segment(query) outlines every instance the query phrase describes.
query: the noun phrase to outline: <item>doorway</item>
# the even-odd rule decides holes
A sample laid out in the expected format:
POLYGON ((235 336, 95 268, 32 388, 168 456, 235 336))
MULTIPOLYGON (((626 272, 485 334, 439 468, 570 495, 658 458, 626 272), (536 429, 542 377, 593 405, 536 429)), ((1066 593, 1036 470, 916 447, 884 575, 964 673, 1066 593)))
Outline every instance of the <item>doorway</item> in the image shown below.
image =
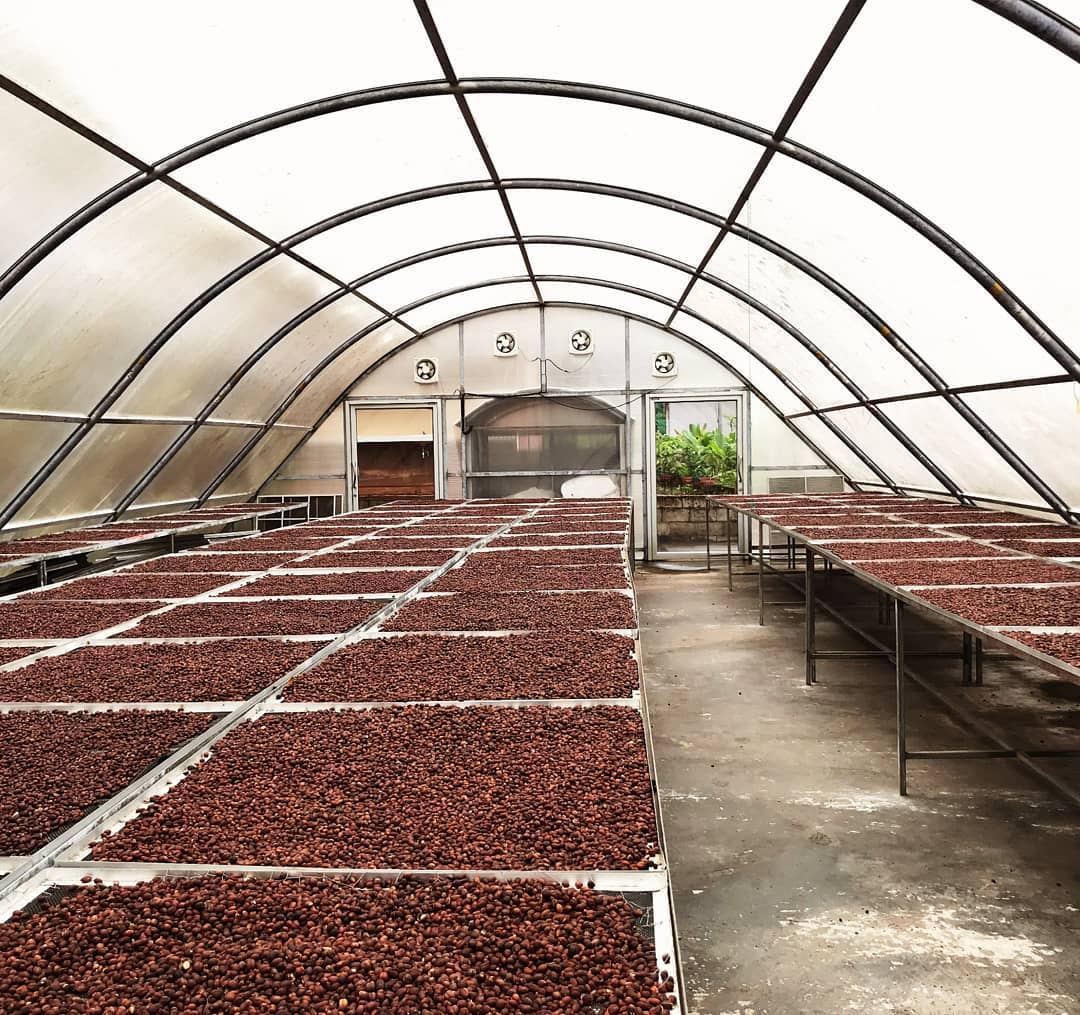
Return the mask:
POLYGON ((744 486, 744 393, 734 392, 713 397, 656 395, 650 398, 652 426, 651 455, 654 522, 650 530, 650 557, 705 558, 712 553, 724 553, 729 538, 734 541, 737 533, 725 531, 725 511, 707 499, 712 495, 740 492, 744 486))
POLYGON ((436 415, 433 405, 387 406, 359 406, 352 404, 348 418, 351 431, 349 446, 351 450, 350 489, 353 508, 375 501, 401 498, 435 499, 439 490, 439 471, 437 467, 436 415))

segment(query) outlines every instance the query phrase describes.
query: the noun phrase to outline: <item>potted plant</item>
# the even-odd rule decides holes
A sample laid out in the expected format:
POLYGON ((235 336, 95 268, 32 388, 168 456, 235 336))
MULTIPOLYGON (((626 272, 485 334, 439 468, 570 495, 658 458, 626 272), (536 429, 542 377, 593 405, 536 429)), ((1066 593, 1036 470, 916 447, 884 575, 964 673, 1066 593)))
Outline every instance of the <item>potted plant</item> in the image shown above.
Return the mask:
POLYGON ((694 489, 704 470, 704 462, 700 446, 695 436, 691 433, 682 433, 679 437, 681 455, 684 467, 680 474, 680 482, 684 486, 694 489))

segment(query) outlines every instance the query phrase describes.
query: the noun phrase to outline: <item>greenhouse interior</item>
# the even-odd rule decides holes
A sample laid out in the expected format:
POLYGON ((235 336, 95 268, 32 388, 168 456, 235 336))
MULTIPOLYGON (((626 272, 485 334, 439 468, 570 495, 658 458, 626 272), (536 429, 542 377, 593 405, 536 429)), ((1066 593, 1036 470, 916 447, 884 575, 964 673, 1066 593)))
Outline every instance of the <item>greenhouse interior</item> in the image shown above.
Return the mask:
POLYGON ((75 1015, 344 1012, 449 1015, 1077 1015, 1080 1011, 1080 230, 1080 0, 685 0, 656 4, 415 0, 154 4, 45 0, 4 5, 0 36, 0 1013, 75 1015))

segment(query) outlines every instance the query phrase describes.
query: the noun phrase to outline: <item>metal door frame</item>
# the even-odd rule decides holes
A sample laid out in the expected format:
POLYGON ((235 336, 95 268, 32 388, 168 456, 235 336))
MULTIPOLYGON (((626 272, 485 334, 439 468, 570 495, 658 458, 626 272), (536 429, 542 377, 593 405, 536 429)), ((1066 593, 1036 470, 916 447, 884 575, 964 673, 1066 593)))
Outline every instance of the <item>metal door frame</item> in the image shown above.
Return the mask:
POLYGON ((430 410, 432 415, 432 440, 434 456, 433 464, 435 495, 436 500, 446 498, 446 474, 443 420, 439 398, 356 397, 347 399, 344 404, 346 495, 349 512, 357 509, 357 459, 356 452, 358 440, 356 425, 356 409, 408 409, 425 408, 430 410))
POLYGON ((738 452, 737 473, 737 489, 739 493, 747 488, 750 470, 749 417, 749 393, 745 387, 732 386, 723 388, 713 388, 692 392, 667 393, 662 390, 646 393, 646 418, 642 422, 645 439, 645 460, 642 464, 642 473, 645 486, 645 502, 643 506, 647 517, 648 540, 645 548, 647 559, 678 560, 694 555, 693 551, 659 550, 657 534, 658 512, 656 470, 655 466, 656 456, 655 409, 656 403, 722 401, 734 401, 736 405, 736 428, 738 452))

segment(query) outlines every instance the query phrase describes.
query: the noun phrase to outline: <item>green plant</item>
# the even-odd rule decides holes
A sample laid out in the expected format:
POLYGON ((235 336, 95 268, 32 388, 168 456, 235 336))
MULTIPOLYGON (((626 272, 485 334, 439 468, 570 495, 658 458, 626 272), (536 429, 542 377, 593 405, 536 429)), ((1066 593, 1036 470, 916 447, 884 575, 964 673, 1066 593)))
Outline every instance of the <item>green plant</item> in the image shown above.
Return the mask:
POLYGON ((727 434, 718 429, 710 431, 706 425, 692 424, 683 436, 694 449, 690 456, 693 461, 698 462, 700 471, 692 473, 697 476, 708 476, 714 478, 721 486, 735 488, 736 484, 738 453, 734 421, 730 421, 727 434))
POLYGON ((683 443, 677 435, 658 434, 656 440, 656 467, 658 474, 677 476, 686 475, 686 465, 683 455, 683 443))

